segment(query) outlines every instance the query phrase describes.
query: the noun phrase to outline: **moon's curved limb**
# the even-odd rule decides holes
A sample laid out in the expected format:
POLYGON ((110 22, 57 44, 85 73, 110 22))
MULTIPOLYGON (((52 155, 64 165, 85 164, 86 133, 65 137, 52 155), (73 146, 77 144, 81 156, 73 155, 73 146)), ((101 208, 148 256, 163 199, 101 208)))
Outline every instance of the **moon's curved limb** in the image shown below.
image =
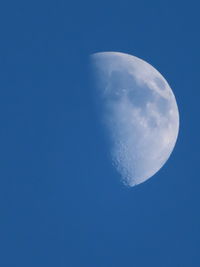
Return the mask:
POLYGON ((169 157, 175 145, 179 128, 179 114, 175 98, 173 92, 164 78, 156 69, 146 62, 136 57, 127 54, 116 52, 104 52, 93 54, 91 57, 95 75, 98 92, 98 96, 103 108, 103 113, 102 117, 107 129, 108 129, 111 142, 111 149, 112 159, 125 184, 132 186, 143 182, 152 176, 162 167, 169 157))

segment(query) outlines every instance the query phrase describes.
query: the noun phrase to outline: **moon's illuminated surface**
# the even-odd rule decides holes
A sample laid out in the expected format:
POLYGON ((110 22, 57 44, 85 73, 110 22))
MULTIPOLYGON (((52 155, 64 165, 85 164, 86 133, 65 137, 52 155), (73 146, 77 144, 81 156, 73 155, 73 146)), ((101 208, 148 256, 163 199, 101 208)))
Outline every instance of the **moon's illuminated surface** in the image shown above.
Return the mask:
POLYGON ((97 92, 98 100, 102 108, 102 118, 110 139, 111 145, 111 153, 112 159, 125 184, 132 186, 143 182, 154 175, 165 163, 169 157, 175 145, 179 128, 179 114, 175 98, 173 92, 164 78, 156 69, 146 62, 134 56, 117 52, 100 52, 91 56, 97 92))

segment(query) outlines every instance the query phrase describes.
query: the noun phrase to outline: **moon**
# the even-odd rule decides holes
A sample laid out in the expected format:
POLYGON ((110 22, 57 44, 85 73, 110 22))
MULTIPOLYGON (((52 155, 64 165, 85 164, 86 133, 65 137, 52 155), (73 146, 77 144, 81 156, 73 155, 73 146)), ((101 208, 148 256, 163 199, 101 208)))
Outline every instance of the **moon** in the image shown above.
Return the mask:
POLYGON ((179 128, 179 113, 175 97, 169 85, 162 75, 152 66, 140 58, 128 54, 117 52, 99 52, 91 55, 92 70, 95 83, 95 93, 101 114, 101 119, 109 139, 111 159, 114 165, 121 176, 123 183, 129 186, 134 186, 145 181, 158 172, 168 159, 174 148, 177 139, 179 128))

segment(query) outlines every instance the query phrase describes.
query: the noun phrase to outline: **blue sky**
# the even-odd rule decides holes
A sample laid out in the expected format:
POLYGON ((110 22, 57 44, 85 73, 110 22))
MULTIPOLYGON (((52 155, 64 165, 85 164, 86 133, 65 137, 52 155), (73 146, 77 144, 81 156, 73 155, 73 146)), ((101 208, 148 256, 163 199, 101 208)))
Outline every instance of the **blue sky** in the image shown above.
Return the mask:
POLYGON ((0 4, 0 177, 0 267, 52 267, 141 267, 145 266, 164 267, 200 267, 199 246, 200 238, 199 227, 200 223, 199 206, 200 197, 199 162, 199 61, 200 57, 199 18, 199 1, 98 1, 20 1, 5 1, 0 4), (126 188, 120 182, 119 176, 110 163, 107 149, 101 128, 97 121, 88 70, 88 57, 92 53, 101 51, 117 51, 132 54, 145 60, 157 68, 165 77, 175 93, 180 113, 180 131, 178 141, 174 151, 166 165, 152 179, 134 188, 126 188))

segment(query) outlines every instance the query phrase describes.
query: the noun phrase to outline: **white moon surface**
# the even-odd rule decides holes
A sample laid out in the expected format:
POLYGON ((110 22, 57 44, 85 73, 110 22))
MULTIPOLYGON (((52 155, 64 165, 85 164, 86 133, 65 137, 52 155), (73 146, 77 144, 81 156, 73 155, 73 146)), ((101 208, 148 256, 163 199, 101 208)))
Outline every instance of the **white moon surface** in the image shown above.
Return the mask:
POLYGON ((143 60, 131 55, 117 52, 102 52, 91 55, 92 64, 92 68, 95 75, 95 82, 97 91, 98 101, 101 106, 102 118, 110 139, 111 147, 111 155, 113 163, 120 174, 124 183, 129 186, 133 186, 142 183, 154 175, 165 163, 173 150, 177 139, 179 128, 179 114, 175 97, 167 82, 159 72, 152 66, 143 60))

